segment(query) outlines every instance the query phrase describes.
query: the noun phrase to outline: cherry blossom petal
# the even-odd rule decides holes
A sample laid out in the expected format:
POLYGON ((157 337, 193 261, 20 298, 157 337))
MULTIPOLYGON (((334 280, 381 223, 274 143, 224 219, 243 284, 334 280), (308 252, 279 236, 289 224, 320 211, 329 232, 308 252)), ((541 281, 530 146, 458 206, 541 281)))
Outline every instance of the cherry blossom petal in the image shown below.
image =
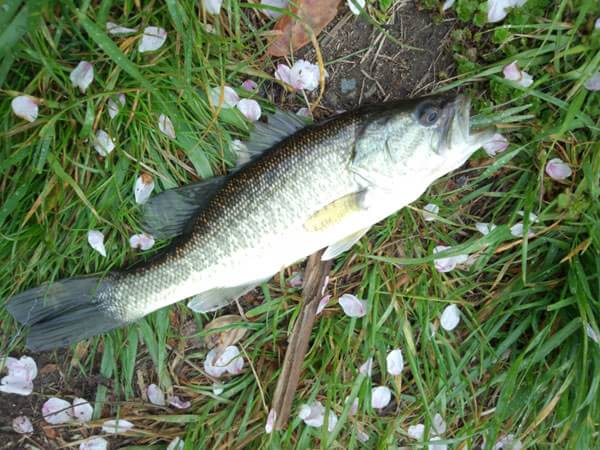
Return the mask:
POLYGON ((297 287, 302 287, 304 281, 304 277, 302 272, 298 272, 296 271, 291 274, 291 276, 287 282, 292 287, 299 288, 297 287))
POLYGON ((148 250, 154 246, 155 242, 154 238, 152 236, 145 233, 135 234, 131 236, 129 240, 131 248, 135 249, 139 249, 143 251, 148 250))
POLYGON ((53 397, 47 400, 42 407, 42 414, 46 422, 50 424, 61 424, 73 420, 72 413, 72 405, 68 401, 53 397))
POLYGON ((93 67, 91 63, 82 60, 70 74, 70 79, 75 86, 79 88, 82 93, 86 93, 85 92, 93 80, 94 78, 94 72, 93 67))
POLYGON ((227 371, 225 367, 221 367, 216 365, 218 357, 218 353, 216 348, 209 351, 205 359, 204 364, 204 370, 209 376, 217 378, 223 375, 227 371))
POLYGON ((552 158, 547 164, 545 170, 548 175, 553 179, 559 181, 564 180, 572 175, 572 171, 569 165, 567 164, 559 158, 552 158))
POLYGON ((278 64, 277 68, 275 71, 275 78, 289 85, 291 85, 292 81, 291 80, 291 70, 289 66, 284 64, 278 64))
POLYGON ((167 37, 167 32, 162 28, 153 26, 149 26, 144 29, 142 38, 139 43, 138 50, 140 53, 149 52, 157 50, 163 46, 166 41, 167 37))
POLYGON ((105 157, 114 150, 115 144, 113 140, 106 131, 100 129, 96 133, 93 143, 94 148, 100 156, 105 157))
POLYGON ((326 290, 329 283, 330 278, 329 275, 326 275, 324 279, 323 285, 321 288, 320 294, 323 295, 325 295, 326 290))
POLYGON ((221 395, 224 391, 224 388, 222 384, 220 384, 214 383, 212 386, 212 390, 213 394, 217 396, 221 395))
POLYGON ((317 307, 316 314, 317 315, 321 314, 329 302, 332 296, 330 295, 332 294, 327 294, 321 299, 317 307))
POLYGON ((360 430, 358 430, 357 433, 357 438, 360 442, 365 443, 369 440, 369 435, 366 433, 360 430))
MULTIPOLYGON (((234 89, 228 86, 223 86, 223 98, 221 108, 225 109, 235 107, 240 100, 240 98, 234 89)), ((220 104, 221 98, 221 87, 218 86, 211 89, 210 93, 212 102, 215 107, 218 107, 220 104)))
POLYGON ((305 404, 301 406, 298 416, 303 420, 306 425, 313 427, 321 427, 324 422, 325 408, 319 401, 315 401, 309 404, 305 404))
POLYGON ((31 394, 33 390, 33 384, 31 381, 27 381, 20 377, 10 375, 3 377, 0 381, 0 392, 9 393, 20 395, 27 396, 31 394))
POLYGON ((168 404, 178 409, 186 409, 190 407, 192 402, 188 401, 183 401, 177 396, 169 396, 167 399, 168 404))
POLYGON ((144 204, 149 198, 155 186, 153 179, 151 175, 146 173, 142 173, 136 180, 134 186, 134 192, 135 200, 137 204, 144 204))
POLYGON ((400 349, 396 349, 387 354, 386 358, 387 366, 387 370, 390 375, 397 376, 401 374, 404 367, 404 362, 402 353, 400 349))
POLYGON ((358 299, 355 295, 350 294, 345 294, 340 297, 338 301, 344 312, 347 316, 352 317, 359 318, 365 316, 367 312, 367 301, 358 299))
POLYGON ((444 330, 450 331, 454 329, 459 324, 460 320, 460 312, 457 306, 453 304, 446 306, 441 315, 440 324, 444 330))
POLYGON ((456 0, 446 0, 443 5, 442 8, 443 11, 445 11, 449 9, 454 5, 455 1, 456 0))
POLYGON ((265 426, 265 431, 268 435, 269 434, 273 432, 277 417, 277 413, 275 409, 271 409, 268 414, 267 419, 265 426))
POLYGON ((219 15, 222 4, 222 0, 202 0, 202 2, 207 13, 214 15, 219 15))
POLYGON ((108 441, 101 437, 93 437, 86 440, 79 445, 79 450, 107 450, 108 446, 108 441))
MULTIPOLYGON (((358 411, 359 406, 359 402, 358 398, 355 397, 349 410, 349 416, 354 416, 358 411)), ((348 395, 345 399, 345 401, 347 404, 350 398, 348 395)))
POLYGON ((315 90, 319 85, 320 76, 319 75, 319 66, 299 58, 293 65, 290 70, 291 86, 297 89, 305 89, 309 91, 315 90))
POLYGON ((121 108, 125 106, 126 99, 124 95, 122 94, 116 97, 117 101, 116 101, 111 98, 108 100, 107 105, 108 113, 111 119, 113 119, 117 115, 121 108))
POLYGON ((132 28, 125 27, 115 23, 109 21, 107 22, 106 23, 106 27, 107 33, 114 35, 122 35, 134 33, 138 31, 138 27, 132 28))
POLYGON ((12 357, 8 357, 6 361, 6 366, 8 371, 8 375, 23 379, 25 381, 31 381, 36 378, 38 372, 36 363, 35 363, 34 359, 28 356, 23 356, 18 359, 12 357))
POLYGON ((594 29, 600 29, 600 18, 598 18, 597 20, 596 18, 594 25, 594 29))
POLYGON ((250 99, 242 99, 236 105, 240 112, 249 120, 253 122, 257 121, 261 116, 261 108, 259 104, 256 100, 250 99))
MULTIPOLYGON (((518 238, 523 237, 524 231, 524 224, 520 222, 513 225, 510 229, 511 235, 518 238)), ((536 234, 530 230, 528 232, 528 237, 532 237, 536 234)))
POLYGON ((183 450, 185 446, 185 441, 181 440, 181 438, 177 436, 174 440, 169 443, 166 450, 183 450))
POLYGON ((526 72, 520 70, 516 61, 504 67, 503 72, 505 79, 509 80, 514 81, 519 85, 526 88, 533 84, 533 78, 526 72))
POLYGON ((303 117, 308 117, 306 118, 312 117, 312 115, 309 109, 310 108, 304 107, 302 108, 300 108, 296 113, 296 115, 303 117))
MULTIPOLYGON (((539 219, 537 215, 531 212, 529 214, 529 222, 532 223, 539 223, 539 219)), ((525 213, 523 210, 519 210, 517 213, 519 216, 524 217, 525 217, 525 213)))
POLYGON ((487 235, 491 232, 496 228, 496 225, 491 223, 486 223, 479 222, 475 223, 475 226, 478 231, 485 236, 486 235, 487 235))
POLYGON ((38 115, 38 105, 34 98, 30 96, 16 96, 11 102, 11 106, 14 113, 17 117, 21 118, 30 122, 34 122, 38 115))
POLYGON ((508 10, 511 8, 522 6, 526 3, 527 0, 488 0, 488 22, 492 23, 500 21, 505 18, 508 13, 508 10))
POLYGON ((227 346, 219 358, 217 359, 216 364, 218 366, 224 367, 227 372, 232 375, 236 375, 240 374, 243 370, 244 364, 244 360, 242 356, 240 356, 240 352, 237 346, 227 346))
MULTIPOLYGON (((589 90, 592 91, 599 91, 600 89, 600 71, 597 72, 597 73, 593 75, 584 83, 584 87, 589 90)), ((600 19, 599 18, 597 22, 600 21, 600 19)))
POLYGON ((245 80, 242 84, 241 87, 247 91, 252 92, 256 91, 258 85, 257 84, 255 81, 248 79, 249 80, 245 80))
POLYGON ((104 234, 97 230, 90 230, 87 234, 88 243, 92 248, 105 257, 106 255, 106 251, 104 243, 104 234))
POLYGON ((376 409, 381 409, 386 407, 390 403, 392 395, 390 389, 385 386, 379 386, 372 389, 371 396, 371 406, 376 409))
POLYGON ((492 157, 501 152, 505 151, 509 144, 508 140, 500 133, 496 133, 485 143, 484 143, 482 147, 487 154, 492 157))
POLYGON ((93 413, 93 408, 91 404, 86 400, 82 398, 75 398, 72 403, 72 415, 78 422, 83 423, 89 422, 91 420, 93 413))
POLYGON ((26 416, 18 416, 13 419, 12 423, 12 427, 14 431, 20 434, 28 434, 33 433, 34 429, 31 420, 26 416))
POLYGON ((495 444, 492 448, 492 450, 521 450, 523 447, 523 443, 512 434, 505 435, 507 436, 502 436, 495 444))
POLYGON ((171 139, 175 139, 176 137, 175 129, 171 120, 167 115, 161 114, 159 117, 158 126, 160 131, 164 134, 171 139))
POLYGON ((104 422, 102 426, 102 430, 107 433, 124 433, 130 430, 134 427, 133 423, 124 419, 118 419, 116 420, 109 420, 104 422))
POLYGON ((430 221, 435 221, 437 217, 439 214, 439 210, 440 210, 439 206, 431 203, 429 203, 422 209, 424 210, 423 215, 424 220, 429 222, 430 221))
POLYGON ((160 406, 165 406, 166 404, 165 398, 165 394, 159 386, 155 384, 151 384, 147 387, 147 391, 146 391, 148 399, 152 404, 160 406))
MULTIPOLYGON (((433 443, 428 445, 428 450, 447 450, 447 444, 437 444, 433 443)), ((432 436, 429 442, 440 441, 444 439, 438 436, 432 436)))
POLYGON ((333 411, 329 411, 328 418, 328 424, 327 428, 329 432, 332 432, 336 425, 338 421, 338 417, 337 416, 333 411))
MULTIPOLYGON (((288 0, 261 0, 261 5, 271 6, 282 9, 287 8, 288 4, 288 0)), ((281 16, 280 12, 269 9, 262 9, 261 11, 267 15, 272 18, 277 18, 281 16)))
POLYGON ((600 344, 600 337, 595 331, 590 324, 586 324, 585 328, 586 334, 589 338, 593 340, 595 343, 600 344))
MULTIPOLYGON (((443 273, 448 272, 455 269, 457 265, 465 263, 468 259, 468 255, 459 255, 447 257, 434 259, 434 264, 435 268, 438 272, 443 273)), ((433 255, 450 249, 452 247, 444 246, 436 246, 433 251, 433 255)))
POLYGON ((418 425, 413 425, 408 427, 407 432, 408 436, 413 439, 421 441, 422 440, 424 435, 425 427, 423 424, 416 424, 418 425))
POLYGON ((373 359, 373 357, 369 357, 360 367, 359 369, 359 373, 368 377, 371 377, 372 373, 373 359))
POLYGON ((354 15, 360 15, 361 10, 363 10, 365 5, 365 0, 346 0, 349 8, 354 15))
POLYGON ((436 413, 433 419, 433 422, 432 427, 436 434, 438 435, 442 435, 446 430, 446 424, 444 420, 440 414, 436 413))

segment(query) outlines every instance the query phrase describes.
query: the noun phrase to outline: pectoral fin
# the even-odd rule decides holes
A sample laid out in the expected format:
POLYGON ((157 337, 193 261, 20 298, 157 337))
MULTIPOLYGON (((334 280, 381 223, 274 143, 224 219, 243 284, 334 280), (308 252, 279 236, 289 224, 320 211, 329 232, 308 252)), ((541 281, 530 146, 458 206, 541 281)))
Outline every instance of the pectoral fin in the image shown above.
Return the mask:
POLYGON ((226 306, 240 297, 251 291, 257 286, 268 280, 269 278, 248 284, 237 286, 222 288, 216 288, 199 294, 191 298, 188 303, 188 307, 194 311, 200 313, 205 313, 214 311, 226 306))
POLYGON ((323 231, 331 227, 343 222, 352 215, 364 209, 362 205, 364 197, 364 192, 353 193, 340 198, 322 208, 311 216, 304 224, 304 228, 308 231, 323 231))
POLYGON ((333 244, 328 247, 321 257, 321 260, 324 261, 332 259, 338 256, 342 253, 350 249, 355 243, 359 241, 362 236, 368 231, 367 227, 356 232, 333 244))

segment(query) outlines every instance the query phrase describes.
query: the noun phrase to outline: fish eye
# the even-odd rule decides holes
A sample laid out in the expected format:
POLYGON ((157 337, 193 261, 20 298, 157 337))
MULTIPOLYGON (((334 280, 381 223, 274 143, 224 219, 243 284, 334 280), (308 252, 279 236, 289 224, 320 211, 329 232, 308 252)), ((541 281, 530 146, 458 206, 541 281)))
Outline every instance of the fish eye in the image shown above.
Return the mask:
POLYGON ((418 115, 418 119, 420 124, 424 126, 431 126, 435 124, 438 120, 440 116, 440 111, 438 107, 434 105, 430 104, 426 104, 421 109, 418 115))

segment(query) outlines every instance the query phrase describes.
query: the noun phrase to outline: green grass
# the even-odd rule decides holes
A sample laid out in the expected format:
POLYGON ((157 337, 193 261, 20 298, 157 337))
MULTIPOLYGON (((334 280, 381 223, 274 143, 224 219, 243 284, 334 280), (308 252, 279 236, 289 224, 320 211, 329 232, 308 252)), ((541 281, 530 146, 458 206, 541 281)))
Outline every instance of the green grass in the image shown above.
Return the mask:
MULTIPOLYGON (((374 227, 353 250, 336 261, 329 290, 335 299, 347 291, 369 300, 368 316, 350 320, 333 301, 317 321, 288 430, 266 436, 264 425, 285 349, 286 338, 299 311, 300 292, 286 286, 284 273, 263 288, 264 302, 246 310, 247 321, 235 325, 249 329, 241 344, 254 369, 225 382, 224 394, 215 396, 201 368, 206 351, 183 337, 184 324, 197 323, 198 335, 213 316, 192 314, 182 303, 155 313, 141 322, 59 353, 75 360, 69 377, 104 375, 109 381, 96 389, 96 425, 119 414, 136 422, 137 430, 125 443, 163 448, 172 437, 184 436, 187 448, 394 448, 418 444, 406 436, 408 426, 424 422, 429 433, 433 416, 439 412, 448 424, 444 438, 451 448, 480 448, 483 437, 490 448, 501 435, 513 433, 529 448, 598 448, 600 346, 586 335, 586 325, 600 333, 600 96, 582 87, 586 77, 600 70, 600 30, 593 31, 593 22, 600 14, 599 3, 532 0, 497 25, 484 24, 486 2, 458 0, 456 7, 461 21, 451 39, 460 77, 441 86, 442 90, 460 88, 474 93, 476 112, 501 125, 512 145, 494 159, 479 151, 467 166, 434 184, 419 202, 374 227), (317 398, 340 417, 350 392, 360 400, 358 415, 341 420, 333 434, 305 426, 296 415, 301 404, 317 398), (154 409, 141 400, 139 378, 192 399, 193 407, 184 411, 154 409), (481 255, 473 266, 443 274, 434 271, 431 249, 441 244, 481 255), (524 90, 503 79, 502 66, 515 60, 535 78, 533 86, 524 90), (539 214, 541 223, 529 225, 537 236, 521 241, 511 236, 507 228, 520 220, 518 210, 539 214), (458 304, 463 318, 456 331, 431 333, 445 305, 458 304), (395 403, 381 414, 370 408, 370 388, 381 383, 393 388, 395 403), (547 160, 559 156, 575 170, 572 177, 560 184, 543 173, 547 160), (394 379, 385 372, 385 356, 391 348, 402 348, 407 364, 402 376, 394 379), (424 222, 419 209, 430 201, 440 205, 440 221, 424 222), (372 380, 358 376, 357 368, 371 355, 375 360, 372 380), (473 228, 478 220, 502 225, 485 238, 473 228), (361 445, 355 437, 358 428, 370 434, 369 442, 361 445), (502 119, 508 109, 513 119, 502 119)), ((225 83, 235 87, 250 75, 270 94, 272 69, 261 38, 272 26, 253 12, 251 4, 228 1, 219 21, 203 15, 196 2, 171 0, 163 2, 85 2, 78 8, 71 4, 10 1, 0 20, 0 234, 0 299, 30 287, 66 276, 111 270, 144 258, 128 248, 128 237, 139 230, 139 212, 133 200, 133 182, 142 170, 153 174, 159 191, 225 171, 236 159, 230 149, 231 139, 244 136, 249 127, 235 110, 222 111, 216 118, 205 97, 209 88, 225 83), (160 52, 140 55, 135 39, 108 37, 103 26, 108 18, 128 26, 162 25, 170 35, 160 52), (24 92, 44 100, 38 120, 31 125, 14 117, 9 105, 12 97, 24 92), (72 86, 68 74, 82 58, 94 63, 95 80, 84 96, 72 86), (105 129, 117 140, 117 148, 103 161, 90 145, 95 129, 105 129), (102 258, 87 245, 86 232, 94 228, 104 231, 109 258, 102 258), (106 100, 118 92, 127 95, 127 106, 111 121, 106 113, 106 100), (172 117, 178 136, 174 143, 157 130, 161 112, 172 117), (204 24, 213 23, 216 33, 208 33, 204 24)), ((25 355, 23 334, 2 309, 0 354, 25 355)))

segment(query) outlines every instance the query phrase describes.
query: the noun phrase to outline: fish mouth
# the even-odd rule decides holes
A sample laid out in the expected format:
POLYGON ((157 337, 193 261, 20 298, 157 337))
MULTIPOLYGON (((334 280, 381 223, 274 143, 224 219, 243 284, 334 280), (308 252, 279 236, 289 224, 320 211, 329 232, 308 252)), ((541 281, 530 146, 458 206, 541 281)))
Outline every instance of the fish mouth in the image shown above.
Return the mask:
POLYGON ((445 110, 446 122, 442 128, 441 145, 441 154, 461 149, 467 151, 469 156, 490 139, 495 130, 490 128, 471 133, 470 121, 471 99, 465 95, 458 95, 454 100, 447 103, 445 110))

